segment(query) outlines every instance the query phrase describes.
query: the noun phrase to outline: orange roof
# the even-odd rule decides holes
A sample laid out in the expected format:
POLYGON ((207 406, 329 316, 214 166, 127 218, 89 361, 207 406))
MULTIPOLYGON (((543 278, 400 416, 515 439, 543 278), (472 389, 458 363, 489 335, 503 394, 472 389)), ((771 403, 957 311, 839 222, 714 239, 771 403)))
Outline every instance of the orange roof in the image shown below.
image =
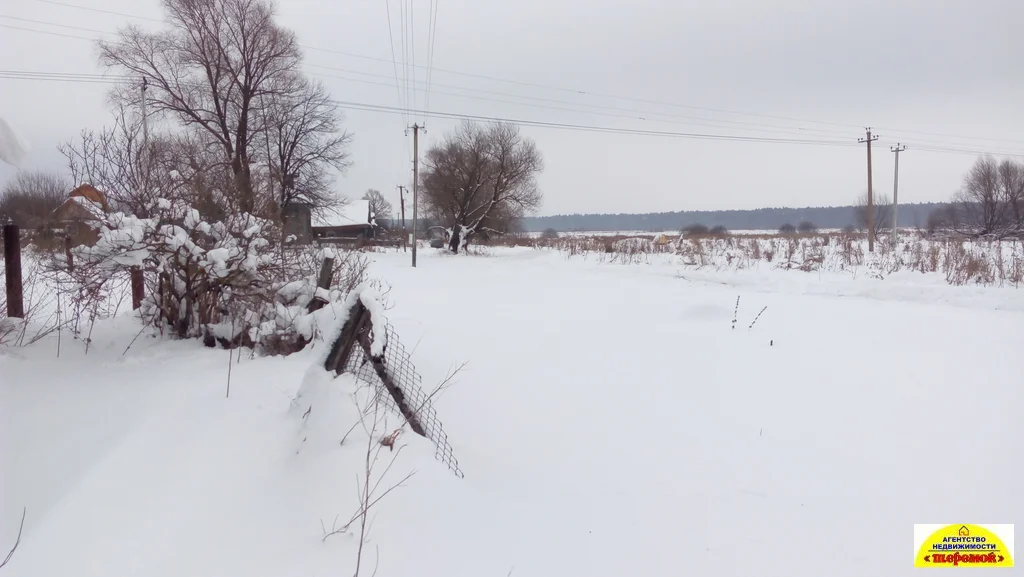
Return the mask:
POLYGON ((83 184, 75 189, 69 194, 69 198, 82 197, 100 205, 105 211, 109 210, 108 204, 104 194, 94 187, 89 184, 83 184))

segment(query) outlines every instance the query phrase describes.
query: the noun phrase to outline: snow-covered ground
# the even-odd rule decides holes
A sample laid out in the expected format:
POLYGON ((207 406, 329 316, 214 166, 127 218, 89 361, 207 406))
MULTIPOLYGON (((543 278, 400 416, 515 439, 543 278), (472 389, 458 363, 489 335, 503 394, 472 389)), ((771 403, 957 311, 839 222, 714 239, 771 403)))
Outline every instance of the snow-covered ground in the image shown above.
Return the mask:
MULTIPOLYGON (((899 273, 881 280, 864 274, 769 269, 726 271, 684 269, 674 255, 631 266, 574 257, 550 250, 494 248, 482 256, 450 256, 424 249, 414 270, 406 252, 377 253, 371 273, 391 283, 389 318, 430 388, 461 363, 469 362, 435 405, 466 478, 458 479, 437 461, 430 443, 406 433, 402 452, 383 451, 373 473, 375 481, 396 455, 378 493, 415 470, 416 474, 374 506, 362 563, 362 575, 484 576, 905 575, 912 573, 914 522, 1012 522, 1022 514, 1021 346, 1024 342, 1024 294, 1015 288, 949 286, 940 273, 899 273)), ((350 396, 358 390, 350 376, 328 381, 317 367, 326 343, 286 358, 256 358, 143 336, 130 345, 140 326, 127 315, 96 324, 90 350, 64 337, 58 358, 55 333, 30 347, 0 349, 0 549, 14 542, 23 506, 27 511, 22 542, 3 574, 16 577, 352 575, 358 553, 358 530, 323 538, 355 513, 368 440, 350 396), (294 398, 304 381, 329 410, 305 421, 294 398)))
MULTIPOLYGON (((666 230, 652 231, 630 230, 623 230, 619 231, 559 231, 559 236, 592 236, 596 237, 611 236, 647 236, 651 237, 663 234, 667 234, 673 236, 679 236, 679 230, 666 230)), ((778 230, 760 229, 752 229, 748 230, 740 229, 728 231, 730 234, 739 236, 752 235, 773 235, 778 234, 778 230)), ((815 232, 824 233, 836 233, 841 231, 841 229, 820 229, 815 232)), ((541 237, 544 233, 540 231, 525 233, 532 237, 541 237)))

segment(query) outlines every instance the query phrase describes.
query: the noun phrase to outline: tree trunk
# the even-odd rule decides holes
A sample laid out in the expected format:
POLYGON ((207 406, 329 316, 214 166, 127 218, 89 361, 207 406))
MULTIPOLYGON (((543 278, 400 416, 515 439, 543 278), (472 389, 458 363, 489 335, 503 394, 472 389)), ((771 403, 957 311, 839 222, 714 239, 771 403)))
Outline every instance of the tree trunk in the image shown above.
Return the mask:
POLYGON ((453 254, 457 254, 460 245, 460 241, 462 230, 461 225, 457 224, 453 226, 452 231, 451 237, 449 240, 449 249, 453 254))
POLYGON ((232 162, 232 170, 239 198, 240 208, 242 212, 251 214, 254 208, 254 195, 247 162, 240 155, 236 155, 232 162))

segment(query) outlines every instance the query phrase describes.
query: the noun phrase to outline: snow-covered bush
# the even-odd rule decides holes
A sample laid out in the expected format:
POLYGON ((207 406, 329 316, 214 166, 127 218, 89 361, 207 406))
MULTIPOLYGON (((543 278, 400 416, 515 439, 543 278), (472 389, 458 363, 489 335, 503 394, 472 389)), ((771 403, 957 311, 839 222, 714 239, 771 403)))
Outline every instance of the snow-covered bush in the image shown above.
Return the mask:
POLYGON ((315 323, 308 305, 314 297, 329 303, 340 299, 366 276, 367 260, 358 253, 337 253, 333 250, 282 248, 278 224, 246 213, 229 214, 221 221, 207 222, 197 209, 183 202, 157 198, 146 219, 120 213, 107 215, 97 242, 54 257, 59 264, 79 281, 79 293, 99 292, 113 273, 134 269, 142 273, 147 289, 141 308, 142 319, 162 331, 179 338, 201 338, 210 346, 252 346, 285 353, 300 349, 314 337, 315 323), (316 289, 321 260, 328 255, 336 260, 329 290, 316 289))

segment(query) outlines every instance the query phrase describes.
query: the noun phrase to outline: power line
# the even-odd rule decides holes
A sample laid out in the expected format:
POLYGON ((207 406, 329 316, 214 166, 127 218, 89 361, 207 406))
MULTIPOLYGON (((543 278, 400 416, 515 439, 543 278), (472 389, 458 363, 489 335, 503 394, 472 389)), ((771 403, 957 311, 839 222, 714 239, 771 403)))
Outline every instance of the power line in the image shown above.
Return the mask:
MULTIPOLYGON (((766 115, 721 109, 620 96, 582 90, 514 80, 435 67, 434 71, 450 74, 524 86, 618 100, 639 102, 679 108, 695 109, 722 113, 817 124, 821 124, 860 129, 861 125, 777 116, 766 115)), ((165 22, 158 19, 136 16, 114 11, 104 10, 51 0, 33 0, 40 2, 77 9, 87 10, 102 13, 159 22, 165 22)), ((300 44, 299 46, 305 49, 341 55, 373 61, 387 63, 387 59, 349 52, 300 44)), ((403 34, 407 33, 403 26, 403 34)))
MULTIPOLYGON (((774 115, 768 115, 723 109, 623 96, 507 79, 440 68, 433 68, 428 61, 428 76, 432 77, 432 71, 511 84, 623 101, 637 102, 677 108, 690 109, 759 118, 764 118, 812 124, 828 125, 845 128, 862 128, 862 125, 774 115)), ((919 134, 949 138, 1017 144, 1024 144, 1024 141, 932 132, 927 132, 898 129, 881 129, 891 133, 919 134)), ((52 5, 135 19, 164 23, 164 20, 101 9, 53 0, 32 0, 52 5)), ((394 61, 350 52, 299 44, 301 48, 385 63, 394 61)), ((58 36, 94 41, 95 39, 4 25, 0 26, 7 28, 58 36)), ((407 79, 409 63, 405 61, 407 79)), ((408 102, 408 85, 405 96, 408 102)), ((730 122, 723 119, 715 121, 730 122)), ((802 128, 799 130, 815 130, 802 128)))
POLYGON ((424 109, 429 110, 429 102, 432 79, 434 52, 436 41, 436 33, 437 11, 438 0, 431 0, 431 7, 428 18, 428 59, 424 109))
POLYGON ((409 92, 409 66, 407 32, 407 19, 405 9, 405 0, 399 0, 399 9, 401 24, 401 40, 402 52, 403 74, 403 82, 407 113, 407 119, 412 107, 409 92))
POLYGON ((413 98, 412 102, 414 109, 417 105, 416 90, 416 63, 415 49, 416 45, 415 38, 415 20, 414 3, 410 0, 408 3, 407 14, 409 21, 410 44, 411 66, 411 78, 413 94, 413 98))
POLYGON ((71 38, 90 41, 93 42, 97 40, 96 38, 91 38, 80 36, 61 33, 39 30, 4 24, 0 24, 0 27, 10 29, 30 32, 60 37, 71 38))
MULTIPOLYGON (((448 92, 437 92, 449 96, 470 99, 572 112, 585 112, 602 116, 616 117, 647 121, 646 116, 656 116, 703 121, 705 122, 668 122, 678 124, 716 127, 723 127, 722 124, 733 125, 763 127, 782 130, 789 134, 796 134, 792 130, 800 132, 816 132, 829 136, 837 136, 824 130, 761 124, 745 121, 687 116, 647 111, 636 111, 617 107, 564 101, 555 99, 543 98, 449 85, 437 85, 454 89, 485 94, 491 94, 547 102, 626 112, 632 115, 605 114, 571 108, 531 105, 513 101, 477 98, 448 92)), ((356 71, 330 66, 308 64, 305 66, 387 79, 387 76, 356 71)), ((410 82, 406 77, 406 94, 404 104, 399 88, 399 104, 407 108, 405 123, 409 122, 409 111, 416 106, 415 98, 411 104, 409 100, 410 82)), ((320 74, 319 76, 374 85, 385 85, 380 83, 376 83, 337 76, 320 74)), ((110 32, 73 26, 64 26, 68 28, 78 29, 105 34, 115 34, 110 32)), ((407 12, 403 17, 403 32, 409 27, 407 12)), ((397 66, 393 59, 392 64, 398 89, 397 66)), ((418 83, 412 79, 412 90, 414 95, 418 83)), ((31 22, 41 24, 51 24, 43 21, 29 20, 31 22)), ((749 129, 756 132, 771 132, 766 130, 755 129, 749 129)), ((389 18, 389 36, 391 31, 389 18)))
POLYGON ((132 19, 144 20, 163 23, 166 22, 162 19, 153 18, 128 14, 114 11, 67 3, 60 2, 52 0, 34 0, 34 1, 47 4, 94 12, 99 13, 119 16, 132 19))
POLYGON ((66 25, 44 21, 5 15, 0 15, 0 18, 34 24, 37 24, 51 26, 62 28, 86 31, 107 35, 113 35, 117 33, 107 31, 70 25, 66 25))
MULTIPOLYGON (((598 116, 646 121, 647 119, 641 117, 606 113, 543 105, 530 104, 490 98, 483 98, 445 92, 437 92, 437 93, 459 98, 516 105, 544 109, 571 112, 579 112, 598 116)), ((803 136, 800 132, 762 128, 753 128, 726 126, 719 125, 716 120, 704 122, 662 120, 661 123, 714 128, 721 128, 754 132, 803 136)), ((79 75, 65 76, 57 72, 53 77, 54 80, 84 79, 89 80, 104 80, 108 78, 116 79, 112 76, 108 77, 93 78, 86 75, 79 75)), ((313 75, 326 78, 335 78, 341 80, 381 86, 390 86, 390 84, 353 79, 333 75, 315 74, 313 75)), ((19 78, 25 74, 18 71, 0 71, 8 74, 7 78, 19 78)), ((403 106, 404 118, 408 118, 409 110, 403 106)))
MULTIPOLYGON (((725 119, 694 117, 644 111, 632 111, 622 108, 582 103, 578 103, 521 95, 474 89, 457 86, 439 85, 469 92, 504 95, 517 98, 612 110, 616 110, 638 114, 698 120, 715 124, 703 124, 699 122, 681 122, 661 121, 670 123, 721 128, 734 128, 730 126, 720 126, 720 124, 733 124, 741 126, 762 126, 776 130, 760 130, 756 128, 742 128, 742 130, 757 132, 777 132, 783 134, 797 134, 813 132, 820 132, 824 136, 836 136, 829 131, 793 126, 780 126, 725 119)), ((1024 156, 1023 154, 1002 152, 996 153, 977 149, 977 147, 963 148, 956 144, 916 139, 902 139, 922 151, 980 155, 987 154, 997 154, 1005 156, 1024 156)), ((18 71, 7 71, 6 79, 17 80, 39 80, 70 81, 74 78, 83 83, 102 83, 118 76, 101 76, 80 74, 69 76, 67 72, 48 76, 18 71)), ((628 116, 599 113, 587 110, 532 105, 520 102, 493 99, 477 98, 461 94, 438 92, 454 97, 557 110, 588 113, 597 115, 647 121, 645 116, 628 116)), ((0 24, 1 27, 25 31, 92 41, 97 39, 85 37, 0 24)), ((46 25, 52 25, 107 34, 115 33, 86 28, 56 24, 37 20, 0 16, 5 18, 46 25)), ((309 65, 309 66, 381 78, 388 77, 327 66, 309 65)), ((346 81, 380 85, 384 84, 330 75, 319 75, 346 81)), ((401 93, 399 89, 400 105, 405 107, 405 118, 409 117, 411 110, 408 99, 401 105, 401 93)), ((1001 140, 982 137, 959 137, 977 140, 996 142, 1001 140)), ((50 0, 35 0, 63 6, 72 6, 67 4, 50 0)), ((397 64, 392 60, 392 66, 395 77, 397 90, 397 64)), ((105 13, 112 12, 96 9, 89 9, 105 13)))
MULTIPOLYGON (((782 126, 734 120, 688 116, 648 111, 637 111, 611 106, 583 103, 570 102, 554 99, 529 96, 440 84, 436 86, 484 94, 490 94, 546 102, 625 112, 631 116, 604 114, 575 109, 530 105, 513 101, 476 98, 458 94, 437 92, 444 95, 477 100, 487 100, 499 103, 519 105, 556 110, 588 113, 611 117, 618 117, 644 121, 648 120, 647 116, 654 116, 702 121, 704 122, 670 122, 676 124, 718 127, 723 124, 730 125, 763 127, 782 130, 789 134, 797 134, 791 131, 806 132, 815 132, 825 136, 839 136, 833 131, 792 126, 782 126)), ((305 64, 309 67, 340 71, 348 73, 379 78, 388 78, 383 75, 367 73, 329 66, 305 64)), ((408 123, 409 112, 416 105, 414 100, 410 106, 409 95, 409 80, 406 76, 405 101, 402 105, 401 90, 399 90, 400 104, 407 109, 405 123, 408 123)), ((377 85, 383 84, 330 75, 319 74, 320 76, 355 82, 377 85)), ((68 26, 68 28, 76 28, 106 34, 112 34, 104 31, 68 26)), ((395 73, 396 87, 398 82, 396 64, 392 61, 395 73)), ((417 83, 413 80, 411 89, 415 92, 417 83)), ((407 26, 403 15, 403 35, 407 26)), ((750 129, 756 132, 769 132, 765 130, 750 129)), ((47 22, 32 21, 43 24, 47 22)), ((428 106, 423 107, 429 111, 428 106)))
MULTIPOLYGON (((724 124, 782 129, 831 136, 846 136, 846 132, 801 127, 797 126, 784 126, 736 120, 691 116, 645 110, 636 110, 613 106, 575 102, 555 99, 507 93, 496 91, 441 84, 434 84, 433 86, 458 90, 474 93, 504 96, 540 102, 545 102, 597 109, 623 112, 631 114, 630 118, 647 121, 652 117, 659 117, 692 120, 699 120, 724 124)), ((387 78, 386 76, 330 66, 311 64, 305 64, 310 68, 340 71, 349 74, 378 78, 387 78)), ((352 81, 356 80, 338 76, 323 75, 329 77, 352 81)), ((445 94, 455 96, 463 96, 450 93, 438 92, 438 94, 445 94)), ((525 104, 517 102, 506 102, 513 104, 525 104)), ((591 112, 586 110, 578 110, 582 112, 591 112)))
MULTIPOLYGON (((564 130, 615 134, 758 143, 790 144, 816 146, 838 146, 847 147, 859 145, 846 141, 839 141, 779 138, 708 133, 664 131, 622 128, 518 119, 502 117, 431 111, 415 111, 427 117, 460 120, 472 120, 488 122, 505 122, 526 126, 564 130)), ((66 73, 46 73, 7 71, 0 70, 0 79, 51 81, 61 81, 75 83, 92 83, 116 85, 128 82, 130 78, 112 76, 108 77, 83 75, 66 73)), ((405 114, 404 108, 349 101, 330 100, 342 109, 401 115, 405 114)), ((923 147, 914 146, 913 141, 907 141, 916 151, 978 155, 988 154, 1012 157, 1024 157, 1024 154, 993 151, 949 148, 923 147)))
MULTIPOLYGON (((650 116, 658 116, 707 121, 719 124, 729 124, 759 126, 781 129, 795 129, 801 132, 817 132, 828 135, 829 131, 817 129, 808 129, 801 127, 787 127, 733 120, 683 116, 649 111, 636 111, 616 107, 583 103, 569 102, 555 99, 543 98, 478 89, 449 85, 437 85, 443 87, 485 94, 492 94, 532 100, 619 111, 650 116)), ((356 71, 330 66, 306 64, 306 66, 380 78, 387 78, 382 75, 356 71)), ((68 26, 35 20, 23 19, 17 19, 39 24, 59 26, 73 29, 77 29, 104 34, 115 34, 110 32, 74 26, 68 26)), ((406 88, 405 108, 410 109, 416 106, 415 95, 410 107, 409 96, 409 81, 407 77, 405 84, 406 88)), ((397 88, 398 81, 397 68, 394 59, 393 36, 391 42, 392 60, 397 88)), ((321 75, 355 82, 361 81, 336 76, 321 75)), ((412 88, 414 95, 418 84, 413 77, 412 82, 412 88)), ((388 6, 389 36, 391 38, 390 17, 390 12, 388 6)), ((495 102, 510 104, 521 104, 514 102, 495 100, 495 102)), ((466 98, 465 96, 442 92, 441 94, 466 98)), ((547 107, 542 107, 557 110, 573 111, 570 109, 547 107)), ((406 27, 405 21, 406 17, 403 17, 403 35, 406 27)), ((426 91, 429 95, 430 87, 429 82, 426 86, 426 91)), ((639 120, 648 120, 644 117, 635 117, 639 120)), ((399 89, 399 101, 402 102, 401 94, 399 89)), ((380 84, 364 82, 368 84, 380 84)), ((617 115, 604 115, 608 116, 619 116, 617 115)), ((425 110, 430 108, 426 105, 425 110)))
MULTIPOLYGON (((103 75, 55 72, 35 72, 0 70, 0 78, 14 79, 68 81, 80 80, 95 83, 103 83, 116 84, 110 80, 123 80, 131 78, 123 75, 103 75)), ((730 122, 724 120, 695 118, 698 120, 706 120, 710 122, 674 121, 668 120, 660 121, 664 123, 715 128, 722 128, 764 133, 803 136, 800 131, 794 132, 786 127, 778 127, 766 125, 768 129, 757 128, 758 124, 750 123, 755 128, 723 126, 714 123, 730 122)), ((910 143, 920 150, 935 152, 943 152, 978 155, 993 154, 1004 156, 1024 156, 1024 154, 1004 151, 996 153, 970 148, 964 148, 946 143, 938 143, 938 146, 929 145, 929 141, 913 140, 903 140, 910 143)), ((601 116, 634 120, 648 120, 640 117, 548 106, 542 106, 495 99, 486 99, 445 92, 438 92, 453 97, 535 107, 539 108, 572 112, 580 112, 601 116)), ((331 75, 313 74, 318 76, 381 86, 391 86, 385 83, 372 82, 331 75)), ((409 120, 409 109, 407 104, 399 106, 403 113, 403 122, 409 120)), ((824 134, 830 138, 835 135, 824 134)))
MULTIPOLYGON (((417 114, 438 118, 474 120, 492 122, 505 122, 519 125, 581 131, 631 135, 657 136, 745 142, 783 143, 817 145, 850 146, 849 142, 803 139, 794 139, 706 133, 646 130, 552 122, 446 112, 416 110, 417 114)), ((0 78, 32 80, 54 80, 78 83, 83 82, 90 82, 112 84, 123 84, 129 80, 108 79, 104 78, 85 79, 78 75, 44 74, 34 73, 28 76, 21 76, 26 73, 10 71, 0 71, 0 78)), ((344 109, 360 110, 396 114, 404 114, 403 108, 359 102, 331 100, 331 102, 344 109)))
POLYGON ((398 95, 398 101, 401 106, 403 102, 402 99, 401 90, 398 77, 397 63, 396 63, 391 19, 390 14, 390 0, 385 0, 385 4, 387 17, 389 37, 391 56, 395 80, 395 84, 398 95))

